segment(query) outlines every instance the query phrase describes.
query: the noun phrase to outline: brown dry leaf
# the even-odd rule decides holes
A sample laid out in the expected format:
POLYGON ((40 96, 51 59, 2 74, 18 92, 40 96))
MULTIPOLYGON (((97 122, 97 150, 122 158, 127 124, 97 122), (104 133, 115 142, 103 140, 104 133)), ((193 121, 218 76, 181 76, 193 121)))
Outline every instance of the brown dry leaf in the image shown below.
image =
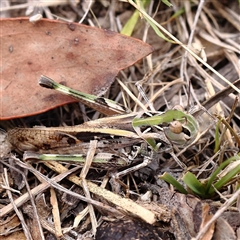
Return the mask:
MULTIPOLYGON (((207 221, 209 221, 208 209, 208 205, 202 201, 195 197, 191 195, 187 195, 171 191, 163 188, 159 190, 160 199, 160 203, 167 206, 170 212, 172 210, 172 218, 171 223, 174 235, 175 235, 176 239, 188 239, 196 237, 202 226, 200 225, 205 225, 207 221)), ((204 235, 205 239, 208 239, 209 235, 204 235)), ((211 236, 214 234, 211 232, 211 236)))
POLYGON ((160 199, 160 203, 167 206, 169 210, 173 212, 172 217, 172 222, 174 222, 173 226, 174 230, 173 231, 175 236, 182 236, 182 239, 187 239, 187 236, 195 237, 197 234, 202 221, 202 205, 201 201, 197 198, 193 196, 179 193, 171 191, 164 188, 159 190, 160 199))
MULTIPOLYGON (((4 235, 7 235, 13 232, 13 230, 20 229, 21 222, 20 221, 18 217, 15 214, 11 216, 6 217, 8 218, 2 219, 0 221, 0 233, 4 235)), ((1 235, 0 238, 1 240, 1 235)))
POLYGON ((29 18, 14 18, 10 19, 0 19, 1 42, 0 43, 2 63, 1 70, 1 83, 0 91, 1 99, 0 120, 27 116, 43 112, 53 108, 73 101, 70 97, 64 96, 47 89, 43 89, 38 86, 38 80, 41 75, 45 75, 55 80, 80 91, 97 95, 104 93, 112 83, 119 71, 133 64, 137 61, 151 53, 153 49, 151 46, 139 40, 110 31, 91 27, 75 23, 69 23, 44 19, 34 24, 29 22, 29 18))
MULTIPOLYGON (((202 207, 202 222, 200 227, 200 231, 208 222, 212 218, 212 214, 209 214, 209 212, 210 208, 208 204, 204 203, 202 207)), ((209 226, 208 230, 201 239, 202 240, 211 240, 214 232, 215 227, 215 223, 212 223, 210 227, 209 226)))
POLYGON ((12 234, 5 236, 0 236, 0 240, 12 240, 16 239, 21 240, 26 240, 26 237, 23 231, 21 230, 22 231, 17 231, 12 233, 12 234))
POLYGON ((236 236, 234 232, 232 227, 230 226, 228 222, 221 217, 219 217, 216 222, 216 226, 212 240, 235 240, 236 238, 236 236))

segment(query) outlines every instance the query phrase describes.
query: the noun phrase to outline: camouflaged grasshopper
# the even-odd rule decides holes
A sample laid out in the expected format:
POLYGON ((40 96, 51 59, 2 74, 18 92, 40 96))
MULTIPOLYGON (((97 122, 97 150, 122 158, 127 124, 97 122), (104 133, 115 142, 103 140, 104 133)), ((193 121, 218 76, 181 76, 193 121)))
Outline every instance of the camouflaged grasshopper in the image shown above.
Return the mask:
POLYGON ((150 116, 143 112, 137 113, 131 112, 113 101, 108 99, 79 92, 57 83, 45 76, 41 76, 39 83, 41 86, 59 91, 75 98, 86 105, 106 115, 111 116, 104 118, 83 123, 83 124, 70 127, 45 127, 23 128, 14 128, 8 132, 8 140, 17 151, 25 152, 24 159, 34 158, 42 160, 58 160, 84 162, 90 140, 97 139, 98 143, 96 154, 93 160, 93 164, 99 165, 104 167, 109 165, 118 166, 123 166, 129 163, 129 156, 133 146, 140 145, 144 143, 148 143, 154 151, 158 152, 164 144, 169 146, 174 145, 181 147, 185 147, 195 140, 199 130, 197 121, 193 116, 180 110, 169 110, 163 113, 158 113, 154 116, 150 116), (128 152, 122 149, 130 149, 128 152))

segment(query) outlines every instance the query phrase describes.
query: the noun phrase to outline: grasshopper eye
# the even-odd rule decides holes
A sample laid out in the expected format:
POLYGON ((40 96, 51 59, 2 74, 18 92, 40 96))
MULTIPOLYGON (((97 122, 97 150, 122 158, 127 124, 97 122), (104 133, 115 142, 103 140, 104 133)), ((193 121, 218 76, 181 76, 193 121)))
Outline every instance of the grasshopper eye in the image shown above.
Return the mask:
POLYGON ((176 134, 180 134, 183 130, 182 123, 181 122, 174 120, 176 121, 171 122, 169 126, 169 128, 171 131, 172 132, 176 134))

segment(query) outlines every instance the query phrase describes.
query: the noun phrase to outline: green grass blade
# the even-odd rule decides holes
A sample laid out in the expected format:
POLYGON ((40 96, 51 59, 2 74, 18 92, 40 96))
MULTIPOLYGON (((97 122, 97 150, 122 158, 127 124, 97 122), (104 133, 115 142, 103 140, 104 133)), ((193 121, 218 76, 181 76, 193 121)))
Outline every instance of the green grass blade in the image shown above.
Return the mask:
POLYGON ((167 0, 162 0, 163 3, 169 7, 170 7, 174 6, 167 0))
MULTIPOLYGON (((135 10, 133 14, 129 19, 122 29, 121 32, 121 34, 128 35, 126 36, 131 36, 138 21, 140 14, 138 10, 135 10)), ((141 4, 143 7, 144 8, 149 5, 150 0, 143 0, 141 4)))
POLYGON ((197 179, 195 175, 189 172, 188 172, 184 175, 183 180, 184 182, 188 187, 189 188, 196 194, 202 197, 203 197, 207 196, 205 194, 205 186, 197 179))
MULTIPOLYGON (((218 181, 218 182, 214 184, 214 186, 217 190, 221 188, 230 181, 231 181, 233 177, 237 175, 239 172, 240 174, 240 163, 237 167, 232 170, 218 181)), ((214 190, 215 189, 211 189, 210 194, 212 194, 214 190)))
POLYGON ((174 177, 169 174, 170 173, 165 172, 163 175, 159 176, 159 178, 167 182, 172 185, 180 192, 184 194, 187 194, 188 193, 185 189, 174 177))
POLYGON ((206 192, 208 192, 212 194, 214 191, 215 190, 211 187, 218 174, 219 174, 221 170, 225 168, 231 161, 240 160, 240 158, 237 154, 236 156, 234 156, 228 159, 221 164, 220 165, 210 177, 207 183, 206 190, 206 192))

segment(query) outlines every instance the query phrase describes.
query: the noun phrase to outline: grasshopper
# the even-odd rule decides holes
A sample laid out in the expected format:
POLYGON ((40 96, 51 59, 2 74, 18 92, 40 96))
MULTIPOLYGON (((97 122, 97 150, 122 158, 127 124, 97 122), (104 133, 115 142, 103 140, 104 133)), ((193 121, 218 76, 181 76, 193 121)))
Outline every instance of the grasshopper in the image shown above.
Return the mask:
POLYGON ((113 165, 114 166, 123 166, 129 164, 129 157, 127 153, 118 149, 131 148, 135 145, 147 143, 151 146, 152 150, 156 152, 160 151, 164 144, 168 146, 175 145, 183 148, 193 142, 198 134, 198 124, 195 118, 181 110, 169 110, 163 113, 158 113, 153 116, 149 113, 139 112, 135 113, 109 99, 98 97, 80 92, 57 83, 51 79, 42 75, 39 81, 40 86, 56 90, 73 97, 92 108, 108 116, 108 117, 90 121, 79 125, 67 127, 44 127, 22 128, 14 128, 8 132, 8 140, 14 148, 21 152, 25 152, 24 159, 34 158, 42 160, 59 160, 84 161, 90 140, 95 139, 99 140, 96 155, 93 161, 96 165, 105 166, 113 165))

